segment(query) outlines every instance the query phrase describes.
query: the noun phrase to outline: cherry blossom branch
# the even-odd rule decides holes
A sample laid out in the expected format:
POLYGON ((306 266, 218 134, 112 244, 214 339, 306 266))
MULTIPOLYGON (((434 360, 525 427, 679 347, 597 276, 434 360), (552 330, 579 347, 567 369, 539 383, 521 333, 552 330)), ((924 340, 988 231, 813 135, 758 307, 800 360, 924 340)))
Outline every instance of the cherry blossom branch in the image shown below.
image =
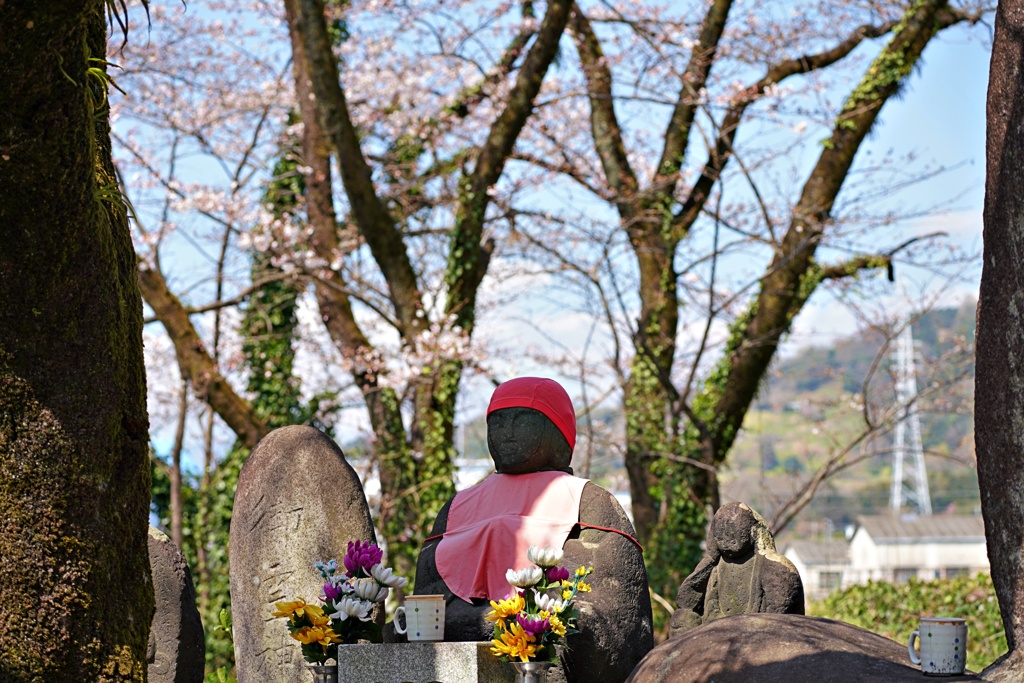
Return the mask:
MULTIPOLYGON (((267 284, 278 281, 292 279, 295 275, 282 271, 275 271, 252 282, 252 284, 241 291, 235 296, 229 299, 219 300, 200 306, 183 306, 183 310, 189 315, 200 314, 238 305, 244 301, 251 294, 267 284)), ((152 316, 143 319, 144 325, 160 321, 160 317, 152 316)))
POLYGON ((829 50, 816 54, 788 59, 769 67, 765 76, 742 92, 730 106, 718 130, 718 135, 700 176, 693 186, 682 206, 672 219, 672 230, 679 238, 690 229, 706 203, 727 162, 733 153, 733 143, 746 109, 773 86, 792 76, 807 73, 830 66, 847 56, 865 40, 883 35, 892 29, 896 22, 891 20, 878 26, 862 25, 857 28, 844 40, 829 50))
POLYGON ((302 37, 319 120, 337 155, 343 185, 348 198, 354 220, 388 283, 391 300, 403 330, 403 336, 413 337, 423 328, 424 320, 418 313, 422 308, 421 294, 417 285, 417 279, 394 219, 378 195, 372 179, 372 172, 360 148, 359 136, 352 122, 326 25, 323 0, 300 0, 297 30, 302 37))
POLYGON ((460 180, 460 203, 452 236, 446 281, 449 291, 445 312, 454 315, 458 326, 469 332, 474 321, 477 289, 485 274, 493 247, 493 241, 482 242, 482 235, 491 189, 498 180, 521 132, 534 108, 534 102, 549 67, 557 53, 559 42, 567 24, 572 4, 570 0, 550 0, 536 38, 529 50, 517 75, 516 81, 506 99, 506 104, 489 130, 486 140, 479 150, 472 173, 460 180))
POLYGON ((655 173, 655 186, 674 186, 688 146, 690 131, 701 101, 700 93, 705 87, 733 2, 729 0, 712 0, 702 23, 700 37, 692 50, 690 58, 682 77, 683 84, 664 136, 665 142, 655 173))
MULTIPOLYGON (((636 191, 638 185, 636 175, 630 165, 622 137, 622 132, 614 110, 612 91, 612 77, 598 39, 589 21, 578 5, 574 3, 573 16, 573 35, 587 82, 591 113, 590 117, 593 140, 604 171, 606 182, 616 196, 628 198, 636 191)), ((619 205, 620 215, 629 215, 628 203, 622 201, 619 205)))
POLYGON ((163 275, 159 270, 149 267, 141 259, 138 263, 138 278, 144 299, 153 310, 157 319, 166 327, 174 346, 179 365, 183 374, 187 376, 195 391, 196 396, 210 405, 247 447, 254 448, 261 438, 271 431, 264 422, 258 417, 250 404, 238 395, 220 372, 216 363, 210 355, 190 320, 188 311, 168 288, 163 275))

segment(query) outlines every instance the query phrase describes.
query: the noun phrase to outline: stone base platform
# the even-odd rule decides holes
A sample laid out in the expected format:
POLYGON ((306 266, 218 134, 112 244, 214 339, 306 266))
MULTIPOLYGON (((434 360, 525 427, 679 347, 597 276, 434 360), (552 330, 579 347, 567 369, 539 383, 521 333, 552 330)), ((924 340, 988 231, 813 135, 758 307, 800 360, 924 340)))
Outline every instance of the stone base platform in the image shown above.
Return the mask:
POLYGON ((497 659, 490 651, 491 642, 425 642, 343 645, 338 648, 339 681, 346 683, 514 683, 514 667, 497 659))

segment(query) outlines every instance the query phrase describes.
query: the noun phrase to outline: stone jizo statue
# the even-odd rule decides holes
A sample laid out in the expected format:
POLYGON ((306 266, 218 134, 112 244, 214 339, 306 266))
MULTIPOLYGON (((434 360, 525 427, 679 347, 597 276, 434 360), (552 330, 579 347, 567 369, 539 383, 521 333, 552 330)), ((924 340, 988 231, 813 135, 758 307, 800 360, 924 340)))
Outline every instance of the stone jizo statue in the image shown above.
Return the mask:
POLYGON ((508 569, 527 569, 526 549, 531 545, 563 548, 566 567, 593 566, 592 592, 578 595, 580 633, 569 636, 557 671, 552 670, 551 680, 621 682, 653 646, 651 609, 645 565, 630 522, 611 492, 573 475, 570 464, 576 437, 576 418, 570 397, 558 383, 544 378, 522 377, 501 384, 494 393, 487 411, 488 447, 496 469, 482 483, 460 492, 442 508, 420 553, 414 593, 446 595, 445 641, 483 641, 492 639, 493 625, 483 618, 491 608, 489 601, 505 598, 511 589, 504 575, 508 569))
POLYGON ((777 553, 773 538, 764 519, 745 503, 727 503, 715 513, 707 536, 706 554, 694 570, 682 583, 677 595, 677 609, 672 616, 671 625, 673 635, 722 617, 750 613, 771 613, 804 614, 804 593, 799 573, 789 560, 777 553))

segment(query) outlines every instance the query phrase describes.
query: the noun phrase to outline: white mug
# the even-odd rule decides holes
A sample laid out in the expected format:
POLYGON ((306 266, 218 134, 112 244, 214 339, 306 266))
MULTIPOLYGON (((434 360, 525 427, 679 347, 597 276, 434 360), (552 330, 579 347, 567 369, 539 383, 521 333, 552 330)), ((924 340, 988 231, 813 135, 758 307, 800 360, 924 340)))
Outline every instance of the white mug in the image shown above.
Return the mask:
POLYGON ((953 617, 921 617, 919 630, 913 632, 908 641, 908 653, 912 663, 920 665, 922 672, 927 675, 958 675, 964 673, 967 647, 967 625, 965 619, 953 617), (915 640, 920 642, 920 657, 915 650, 915 640))
POLYGON ((408 641, 440 641, 444 639, 445 595, 412 595, 405 597, 405 604, 396 608, 394 621, 396 632, 400 634, 408 634, 408 641), (406 627, 402 627, 397 619, 400 612, 405 614, 406 627))

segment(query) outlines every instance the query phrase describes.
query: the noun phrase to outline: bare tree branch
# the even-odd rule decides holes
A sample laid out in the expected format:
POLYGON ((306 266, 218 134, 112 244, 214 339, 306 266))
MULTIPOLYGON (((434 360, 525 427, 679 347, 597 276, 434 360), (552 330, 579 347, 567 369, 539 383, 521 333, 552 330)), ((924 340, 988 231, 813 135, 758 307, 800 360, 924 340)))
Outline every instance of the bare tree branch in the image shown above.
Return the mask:
POLYGON ((197 397, 207 402, 247 447, 253 448, 270 430, 256 414, 251 405, 237 394, 220 372, 191 322, 187 310, 168 288, 162 273, 139 260, 138 269, 139 281, 143 296, 167 331, 174 345, 180 368, 192 385, 197 397))

